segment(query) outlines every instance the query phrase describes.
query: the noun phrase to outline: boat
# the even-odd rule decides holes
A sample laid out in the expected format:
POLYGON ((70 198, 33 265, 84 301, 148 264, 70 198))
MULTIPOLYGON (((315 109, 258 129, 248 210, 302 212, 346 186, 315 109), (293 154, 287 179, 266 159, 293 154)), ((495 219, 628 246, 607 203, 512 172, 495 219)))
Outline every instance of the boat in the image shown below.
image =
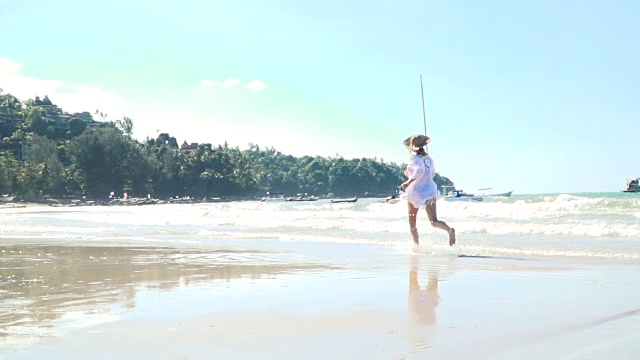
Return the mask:
POLYGON ((317 201, 318 199, 318 197, 313 196, 309 196, 309 195, 305 193, 306 194, 298 194, 294 197, 287 198, 286 201, 317 201))
MULTIPOLYGON (((153 205, 157 204, 159 200, 145 197, 146 198, 135 198, 119 199, 121 198, 114 199, 105 204, 110 206, 117 205, 123 205, 127 206, 136 205, 153 205)), ((96 205, 96 201, 82 201, 84 202, 77 201, 74 205, 78 206, 81 205, 96 205)))
POLYGON ((394 204, 399 202, 402 196, 403 195, 399 192, 398 192, 394 194, 386 197, 384 202, 387 203, 394 204))
POLYGON ((622 191, 624 192, 631 193, 640 192, 640 178, 635 178, 637 179, 627 180, 627 188, 622 191))
MULTIPOLYGON (((513 190, 510 191, 502 193, 483 194, 480 196, 487 197, 509 197, 512 195, 513 191, 513 190)), ((482 188, 480 189, 477 190, 483 191, 492 190, 492 188, 482 188)))
POLYGON ((330 203, 353 203, 357 202, 358 198, 356 197, 352 197, 354 198, 346 199, 334 199, 330 200, 330 203))
POLYGON ((12 202, 14 200, 15 196, 10 196, 7 194, 4 194, 0 195, 0 202, 6 202, 4 203, 12 202))
POLYGON ((263 202, 281 202, 288 201, 289 198, 284 194, 286 193, 273 193, 267 192, 266 196, 262 197, 261 200, 263 202))
POLYGON ((481 196, 476 196, 473 194, 465 193, 464 190, 458 190, 453 186, 443 186, 442 191, 445 195, 444 197, 445 201, 464 201, 479 202, 483 202, 484 200, 481 196), (454 190, 447 191, 446 188, 451 188, 454 190))

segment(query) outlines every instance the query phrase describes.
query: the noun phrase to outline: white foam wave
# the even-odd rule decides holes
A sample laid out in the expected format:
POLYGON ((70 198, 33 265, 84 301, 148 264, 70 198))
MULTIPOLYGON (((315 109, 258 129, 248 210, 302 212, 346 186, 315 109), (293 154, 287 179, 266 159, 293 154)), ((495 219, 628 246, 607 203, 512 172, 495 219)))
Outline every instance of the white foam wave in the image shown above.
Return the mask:
MULTIPOLYGON (((15 212, 0 216, 0 238, 39 238, 49 236, 57 238, 85 237, 91 239, 107 239, 111 241, 153 241, 176 242, 205 241, 215 239, 252 239, 273 238, 285 241, 326 241, 353 244, 367 244, 396 246, 410 242, 408 231, 407 208, 404 200, 394 204, 385 203, 379 199, 359 199, 357 203, 331 204, 325 200, 303 203, 277 203, 241 202, 183 205, 164 205, 129 207, 49 208, 45 211, 15 212)), ((615 196, 605 197, 589 197, 570 194, 555 195, 489 200, 483 203, 438 201, 437 210, 440 219, 455 227, 459 236, 464 239, 525 237, 526 241, 515 246, 482 244, 464 250, 484 253, 529 251, 521 254, 544 255, 546 251, 563 256, 588 256, 592 253, 615 257, 636 257, 640 236, 640 198, 615 196), (584 251, 538 246, 539 237, 561 238, 565 241, 583 241, 587 239, 617 239, 633 245, 628 249, 601 250, 607 246, 591 242, 584 251)), ((434 240, 434 250, 443 251, 447 249, 446 233, 429 225, 425 210, 418 213, 418 227, 422 238, 434 240)), ((469 242, 462 241, 462 247, 473 246, 469 242)))

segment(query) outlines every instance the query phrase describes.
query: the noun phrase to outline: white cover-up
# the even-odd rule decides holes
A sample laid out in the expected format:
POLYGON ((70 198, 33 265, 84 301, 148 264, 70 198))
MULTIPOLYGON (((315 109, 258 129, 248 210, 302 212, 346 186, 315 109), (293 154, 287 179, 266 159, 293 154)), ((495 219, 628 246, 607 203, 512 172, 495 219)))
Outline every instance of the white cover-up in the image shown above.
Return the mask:
POLYGON ((414 207, 418 208, 431 205, 437 200, 437 186, 433 179, 435 175, 435 169, 433 160, 428 154, 425 156, 413 155, 407 167, 407 174, 410 179, 415 179, 406 189, 405 191, 408 201, 412 203, 414 207))

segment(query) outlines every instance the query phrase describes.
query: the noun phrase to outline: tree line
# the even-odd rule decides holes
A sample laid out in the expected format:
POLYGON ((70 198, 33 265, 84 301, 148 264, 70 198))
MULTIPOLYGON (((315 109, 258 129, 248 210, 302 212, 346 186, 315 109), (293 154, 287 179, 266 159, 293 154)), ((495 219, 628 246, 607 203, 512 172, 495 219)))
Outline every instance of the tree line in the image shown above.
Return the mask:
MULTIPOLYGON (((66 113, 47 98, 21 101, 12 95, 0 92, 0 194, 12 194, 27 199, 39 199, 44 197, 81 196, 96 199, 106 199, 112 191, 118 196, 125 193, 135 197, 151 196, 161 198, 180 196, 203 197, 255 197, 271 191, 291 194, 306 193, 319 196, 336 197, 378 195, 391 195, 403 180, 404 165, 369 158, 347 159, 339 156, 333 157, 310 156, 296 157, 284 154, 273 148, 262 148, 254 143, 244 150, 224 144, 219 145, 188 143, 179 146, 177 140, 168 133, 161 133, 155 138, 147 137, 143 142, 132 138, 133 121, 127 117, 111 122, 101 112, 66 113)), ((453 184, 450 180, 437 174, 435 180, 439 187, 453 184)))

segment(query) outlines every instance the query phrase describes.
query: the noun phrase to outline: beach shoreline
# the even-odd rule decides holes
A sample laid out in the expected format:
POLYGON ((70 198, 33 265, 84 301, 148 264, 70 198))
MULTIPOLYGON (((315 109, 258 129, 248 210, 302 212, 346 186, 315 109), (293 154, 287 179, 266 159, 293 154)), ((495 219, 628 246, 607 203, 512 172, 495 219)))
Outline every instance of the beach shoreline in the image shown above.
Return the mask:
POLYGON ((209 358, 242 359, 259 358, 267 354, 273 358, 363 358, 373 359, 468 358, 485 359, 570 358, 591 352, 623 359, 634 353, 639 323, 637 266, 602 264, 592 261, 560 264, 546 259, 460 256, 454 253, 434 254, 427 249, 415 254, 410 248, 374 247, 358 245, 272 241, 219 242, 211 246, 88 246, 78 240, 54 245, 43 239, 17 242, 2 246, 4 279, 13 284, 4 288, 4 334, 0 354, 7 359, 113 358, 209 358))

